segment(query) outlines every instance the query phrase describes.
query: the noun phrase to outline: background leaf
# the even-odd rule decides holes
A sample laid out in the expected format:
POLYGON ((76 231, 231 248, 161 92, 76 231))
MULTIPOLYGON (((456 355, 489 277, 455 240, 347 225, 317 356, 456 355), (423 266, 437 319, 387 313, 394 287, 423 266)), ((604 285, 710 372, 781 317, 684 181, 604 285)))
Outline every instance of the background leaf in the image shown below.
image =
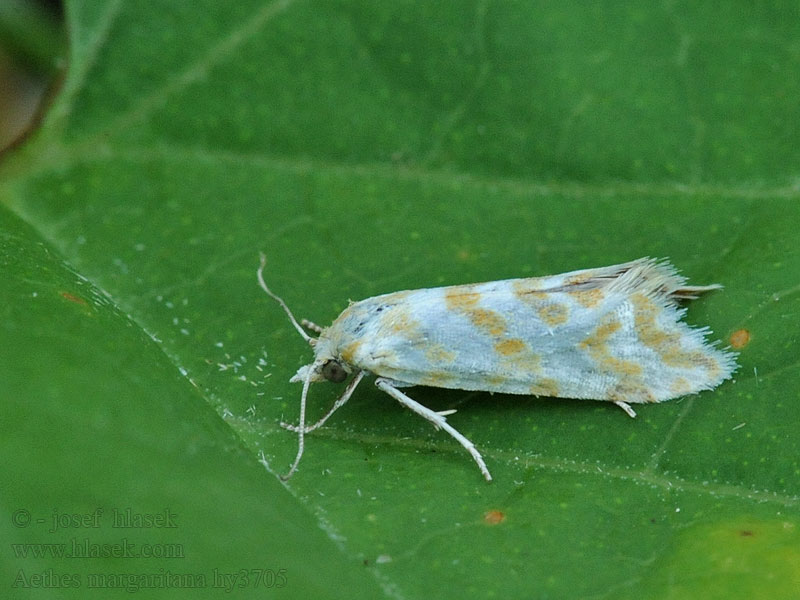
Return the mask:
MULTIPOLYGON (((795 5, 708 7, 685 3, 533 6, 527 3, 296 2, 267 3, 67 3, 72 55, 68 77, 38 136, 2 163, 3 340, 0 364, 6 514, 28 509, 34 518, 119 508, 180 514, 179 529, 126 530, 137 544, 185 543, 187 558, 73 560, 5 555, 4 578, 45 571, 88 573, 204 573, 286 568, 286 596, 426 598, 443 588, 460 597, 792 597, 800 585, 800 434, 797 429, 800 280, 797 129, 800 62, 795 5), (737 330, 749 331, 735 380, 701 395, 641 409, 635 422, 607 404, 414 388, 413 397, 437 409, 459 407, 451 422, 482 449, 496 481, 487 485, 458 445, 367 385, 323 429, 310 436, 299 473, 283 487, 276 478, 293 459, 297 441, 277 423, 296 418, 299 389, 286 380, 311 353, 254 280, 259 249, 269 256, 267 280, 298 314, 327 325, 349 301, 400 289, 547 274, 650 256, 668 256, 695 283, 723 282, 725 290, 692 303, 686 320, 710 327, 725 345, 737 330)), ((50 534, 43 524, 20 528, 8 517, 5 536, 13 542, 119 542, 119 530, 80 526, 50 534)), ((311 391, 312 413, 322 414, 338 394, 334 386, 318 385, 311 391)), ((264 594, 242 578, 238 593, 264 594)))

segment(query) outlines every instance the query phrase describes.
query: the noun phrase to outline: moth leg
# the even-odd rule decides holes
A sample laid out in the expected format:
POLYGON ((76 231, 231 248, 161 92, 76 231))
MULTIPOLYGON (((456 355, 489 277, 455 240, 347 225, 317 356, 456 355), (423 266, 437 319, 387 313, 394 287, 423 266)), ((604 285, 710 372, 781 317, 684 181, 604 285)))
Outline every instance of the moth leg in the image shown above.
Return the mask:
MULTIPOLYGON (((336 401, 328 412, 319 420, 315 423, 305 427, 304 432, 308 433, 322 426, 334 412, 348 401, 358 384, 364 376, 365 371, 358 371, 340 397, 336 401)), ((300 427, 281 421, 280 426, 291 431, 298 432, 300 427)))
POLYGON ((438 429, 442 429, 448 433, 460 443, 472 456, 487 481, 491 481, 492 478, 481 455, 475 447, 473 443, 448 424, 444 416, 418 403, 400 391, 387 380, 383 378, 377 378, 375 384, 378 388, 386 393, 414 412, 431 422, 438 429))
POLYGON ((301 325, 317 333, 322 333, 324 328, 311 321, 306 319, 301 319, 301 325))
POLYGON ((289 479, 297 469, 300 460, 304 451, 305 416, 307 397, 309 387, 311 379, 311 372, 310 368, 303 382, 303 387, 301 395, 299 427, 297 431, 298 435, 298 450, 294 461, 286 475, 280 476, 281 480, 285 481, 289 479))
POLYGON ((623 401, 614 401, 614 403, 625 411, 631 418, 635 418, 637 415, 633 408, 627 403, 623 401))

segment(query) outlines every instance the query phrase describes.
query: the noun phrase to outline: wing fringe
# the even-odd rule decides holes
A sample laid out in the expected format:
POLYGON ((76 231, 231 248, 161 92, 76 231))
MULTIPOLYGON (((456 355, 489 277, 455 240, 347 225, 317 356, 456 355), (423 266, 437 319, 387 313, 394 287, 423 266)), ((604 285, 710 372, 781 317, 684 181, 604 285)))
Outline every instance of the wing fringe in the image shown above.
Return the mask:
POLYGON ((723 287, 718 284, 702 286, 692 286, 686 285, 686 278, 678 273, 677 269, 666 259, 655 259, 646 257, 640 259, 612 267, 608 267, 609 271, 613 269, 613 274, 600 274, 598 284, 601 280, 608 286, 608 290, 627 294, 641 292, 656 300, 675 304, 680 301, 694 299, 707 292, 723 287))

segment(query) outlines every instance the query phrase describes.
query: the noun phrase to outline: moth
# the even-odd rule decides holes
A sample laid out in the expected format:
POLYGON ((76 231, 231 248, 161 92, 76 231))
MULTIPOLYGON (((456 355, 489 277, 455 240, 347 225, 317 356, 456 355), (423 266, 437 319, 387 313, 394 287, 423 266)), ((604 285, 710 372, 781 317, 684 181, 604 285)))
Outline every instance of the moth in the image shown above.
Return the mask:
POLYGON ((608 401, 622 408, 631 417, 637 416, 630 404, 659 402, 715 388, 735 371, 735 355, 707 342, 708 328, 692 328, 681 320, 686 311, 678 303, 722 286, 718 285, 690 286, 667 261, 644 258, 621 264, 548 276, 394 292, 352 303, 326 328, 304 319, 299 324, 285 302, 268 288, 263 277, 266 258, 262 254, 257 276, 260 287, 283 308, 294 327, 314 350, 314 361, 300 368, 290 381, 302 383, 299 424, 280 424, 298 435, 298 453, 285 478, 295 473, 303 453, 305 434, 320 428, 351 396, 364 377, 373 376, 376 387, 450 435, 469 452, 487 481, 493 478, 476 446, 447 422, 447 417, 456 411, 433 411, 409 397, 402 389, 417 385, 513 394, 608 401), (310 383, 325 381, 341 384, 351 378, 329 411, 313 425, 305 422, 306 404, 310 383), (304 328, 319 335, 313 338, 304 328))

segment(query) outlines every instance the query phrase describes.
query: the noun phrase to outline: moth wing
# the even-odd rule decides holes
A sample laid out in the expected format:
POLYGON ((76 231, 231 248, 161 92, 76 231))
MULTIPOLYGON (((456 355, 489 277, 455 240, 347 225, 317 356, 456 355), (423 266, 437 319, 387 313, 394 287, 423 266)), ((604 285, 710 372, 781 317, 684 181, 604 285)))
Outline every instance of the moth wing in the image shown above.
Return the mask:
POLYGON ((419 290, 376 297, 357 303, 371 317, 362 319, 357 347, 347 359, 360 368, 405 384, 522 394, 632 402, 655 402, 714 387, 731 374, 734 366, 733 356, 705 343, 706 330, 691 328, 680 320, 684 312, 675 302, 715 287, 689 287, 669 264, 644 258, 629 263, 538 278, 505 280, 480 284, 419 290))

